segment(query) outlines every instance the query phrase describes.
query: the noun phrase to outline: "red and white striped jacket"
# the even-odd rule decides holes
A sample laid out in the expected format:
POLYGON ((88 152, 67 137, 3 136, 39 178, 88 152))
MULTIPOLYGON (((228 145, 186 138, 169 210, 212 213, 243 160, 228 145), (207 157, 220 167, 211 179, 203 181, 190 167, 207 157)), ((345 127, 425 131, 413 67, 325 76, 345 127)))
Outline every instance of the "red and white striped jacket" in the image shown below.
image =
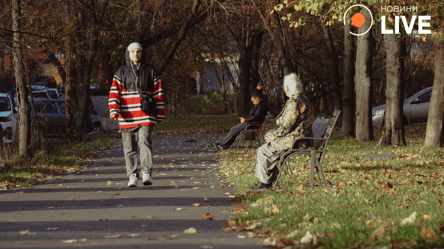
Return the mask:
POLYGON ((111 119, 114 115, 118 115, 119 127, 124 129, 129 128, 133 128, 143 126, 151 126, 155 127, 157 123, 162 122, 165 118, 165 114, 164 97, 160 78, 153 67, 147 64, 141 64, 138 69, 127 57, 127 65, 120 67, 115 75, 111 86, 108 104, 109 104, 110 115, 111 119), (136 73, 140 82, 139 88, 143 91, 149 93, 154 92, 153 98, 156 101, 157 115, 150 115, 143 111, 141 105, 141 99, 135 83, 136 79, 134 73, 136 73))

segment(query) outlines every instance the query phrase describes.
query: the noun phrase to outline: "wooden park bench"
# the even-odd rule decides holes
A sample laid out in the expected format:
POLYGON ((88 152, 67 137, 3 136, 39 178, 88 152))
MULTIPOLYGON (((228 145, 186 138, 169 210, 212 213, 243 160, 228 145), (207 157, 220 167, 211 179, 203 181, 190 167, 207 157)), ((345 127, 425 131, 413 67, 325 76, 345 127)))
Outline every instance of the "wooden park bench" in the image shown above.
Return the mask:
POLYGON ((280 156, 279 161, 277 166, 279 171, 278 176, 274 184, 273 189, 275 189, 278 182, 283 171, 287 170, 288 174, 291 175, 292 171, 289 161, 290 157, 295 154, 305 154, 311 156, 310 179, 310 186, 312 190, 314 187, 314 169, 317 173, 319 186, 327 187, 325 179, 322 168, 323 163, 327 150, 328 143, 333 132, 335 126, 337 122, 339 116, 341 112, 340 110, 335 110, 333 116, 330 120, 326 129, 323 134, 321 138, 307 137, 301 138, 295 141, 292 147, 292 149, 284 151, 280 156), (300 142, 309 140, 310 148, 299 148, 300 142), (316 146, 313 145, 315 141, 322 141, 316 146), (321 184, 320 174, 322 177, 322 181, 324 185, 321 184))

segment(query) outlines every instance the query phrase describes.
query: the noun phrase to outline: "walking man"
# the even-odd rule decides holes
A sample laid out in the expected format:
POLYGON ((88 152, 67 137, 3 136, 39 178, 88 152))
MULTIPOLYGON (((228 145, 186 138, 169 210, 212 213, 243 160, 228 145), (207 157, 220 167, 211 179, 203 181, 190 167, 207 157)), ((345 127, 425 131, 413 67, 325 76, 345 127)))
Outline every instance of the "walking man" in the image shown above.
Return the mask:
POLYGON ((144 60, 142 46, 138 43, 132 43, 128 46, 125 56, 126 65, 119 68, 115 75, 110 89, 109 102, 110 118, 119 121, 119 132, 121 132, 127 175, 129 178, 128 187, 137 187, 139 176, 138 169, 137 150, 139 147, 140 155, 141 173, 143 185, 152 185, 151 175, 153 166, 152 145, 151 135, 154 127, 165 119, 164 98, 160 79, 152 65, 147 64, 144 60), (143 105, 141 101, 149 101, 155 105, 143 105))

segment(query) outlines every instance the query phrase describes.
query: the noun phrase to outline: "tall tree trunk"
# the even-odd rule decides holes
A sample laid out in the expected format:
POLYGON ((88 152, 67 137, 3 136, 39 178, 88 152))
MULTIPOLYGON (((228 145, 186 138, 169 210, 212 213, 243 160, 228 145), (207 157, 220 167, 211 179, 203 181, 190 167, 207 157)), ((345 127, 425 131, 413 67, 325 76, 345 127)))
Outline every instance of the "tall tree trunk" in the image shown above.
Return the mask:
POLYGON ((242 26, 242 33, 241 44, 239 44, 240 48, 240 55, 238 63, 239 65, 239 93, 238 97, 239 113, 240 116, 246 116, 249 110, 248 107, 249 107, 248 102, 246 105, 246 99, 248 99, 248 94, 251 82, 251 76, 252 44, 251 46, 252 41, 251 37, 253 31, 248 28, 248 26, 242 26))
MULTIPOLYGON (((98 18, 94 12, 90 12, 89 29, 89 46, 88 55, 86 59, 82 59, 80 64, 77 66, 81 66, 82 70, 81 76, 80 80, 82 81, 79 86, 79 112, 77 118, 76 128, 77 132, 77 140, 81 142, 83 139, 84 130, 89 128, 85 125, 90 123, 89 116, 90 110, 92 106, 90 95, 90 85, 91 75, 96 54, 98 45, 98 40, 97 29, 99 25, 103 20, 108 2, 106 0, 102 6, 101 14, 98 18)), ((94 9, 95 1, 91 0, 92 9, 94 9)))
POLYGON ((354 129, 355 112, 354 91, 354 36, 350 34, 351 29, 351 25, 347 23, 344 28, 344 78, 343 89, 342 104, 343 108, 342 119, 342 129, 341 127, 342 137, 351 136, 355 136, 354 129))
MULTIPOLYGON (((374 140, 371 113, 371 83, 372 73, 373 51, 373 37, 371 32, 367 32, 366 34, 358 37, 357 41, 356 71, 355 77, 356 87, 356 138, 357 142, 364 141, 374 140)), ((370 24, 366 23, 359 28, 359 33, 363 33, 368 29, 370 24)), ((370 17, 367 11, 363 11, 364 17, 369 19, 370 17)))
POLYGON ((253 105, 250 98, 254 88, 256 88, 258 83, 260 79, 259 69, 260 67, 260 49, 261 49, 264 32, 262 31, 255 31, 254 33, 253 31, 252 43, 253 49, 252 47, 251 68, 251 81, 248 98, 246 99, 247 103, 250 107, 250 111, 253 107, 253 105))
POLYGON ((320 18, 321 26, 323 30, 325 39, 326 39, 326 44, 328 49, 330 62, 330 76, 333 88, 333 90, 334 110, 342 110, 341 91, 340 87, 339 70, 339 62, 338 55, 336 51, 334 46, 334 42, 329 29, 325 24, 322 19, 322 17, 320 18))
POLYGON ((19 0, 13 0, 13 8, 12 12, 13 24, 12 30, 15 31, 13 35, 13 57, 15 77, 16 83, 18 90, 18 96, 17 96, 19 108, 19 136, 18 140, 19 145, 18 152, 21 157, 27 158, 30 156, 30 152, 29 147, 31 139, 31 126, 30 107, 27 95, 27 90, 23 75, 24 73, 23 63, 23 59, 21 51, 21 19, 21 7, 20 9, 21 1, 19 0))
POLYGON ((443 119, 444 111, 444 41, 438 38, 435 41, 435 73, 434 78, 433 89, 429 109, 426 132, 425 142, 425 146, 436 146, 434 147, 444 146, 444 124, 443 126, 444 118, 443 119))
MULTIPOLYGON (((73 39, 72 35, 67 37, 66 46, 65 61, 68 67, 68 75, 65 82, 64 81, 65 87, 65 120, 67 131, 66 135, 68 139, 72 140, 74 135, 73 109, 73 102, 72 104, 73 96, 73 84, 78 81, 76 76, 77 74, 74 64, 75 62, 72 55, 74 54, 73 43, 73 39)), ((72 16, 74 15, 74 12, 69 4, 66 4, 66 24, 69 24, 72 16)))
POLYGON ((403 118, 403 101, 404 83, 403 79, 404 71, 405 47, 405 38, 398 38, 396 34, 384 34, 384 41, 386 52, 386 60, 387 84, 386 99, 385 120, 382 135, 379 141, 379 146, 384 146, 392 144, 395 145, 402 146, 406 145, 403 118))
POLYGON ((251 98, 252 91, 257 85, 260 78, 259 71, 259 65, 260 49, 264 32, 256 30, 250 30, 246 26, 243 33, 241 49, 241 56, 239 62, 240 73, 239 78, 239 110, 241 115, 247 115, 252 107, 251 98))

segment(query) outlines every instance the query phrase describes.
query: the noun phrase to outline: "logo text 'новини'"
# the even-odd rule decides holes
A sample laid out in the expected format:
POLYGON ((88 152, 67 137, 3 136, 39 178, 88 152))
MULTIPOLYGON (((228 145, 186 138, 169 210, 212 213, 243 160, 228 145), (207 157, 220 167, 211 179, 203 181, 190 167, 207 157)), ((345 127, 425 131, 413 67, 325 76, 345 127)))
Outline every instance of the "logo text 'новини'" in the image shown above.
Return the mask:
MULTIPOLYGON (((418 34, 431 34, 431 30, 427 29, 423 29, 430 27, 431 16, 427 16, 421 15, 418 16, 412 15, 409 22, 407 16, 403 15, 398 15, 394 16, 394 30, 390 29, 387 29, 387 15, 381 15, 381 34, 400 34, 400 19, 402 23, 407 34, 412 34, 414 25, 417 19, 418 23, 418 30, 415 32, 418 34)), ((362 33, 354 33, 350 31, 350 34, 357 36, 363 35, 370 31, 372 27, 373 23, 373 16, 370 10, 364 5, 357 4, 349 7, 346 11, 344 15, 344 25, 346 25, 347 18, 347 14, 351 9, 355 7, 359 7, 363 8, 368 12, 371 19, 369 28, 362 33)), ((417 7, 395 6, 382 6, 381 9, 381 13, 388 12, 400 12, 417 11, 417 7)), ((351 16, 351 21, 354 27, 360 27, 365 24, 366 20, 365 16, 361 13, 357 12, 351 16)))

